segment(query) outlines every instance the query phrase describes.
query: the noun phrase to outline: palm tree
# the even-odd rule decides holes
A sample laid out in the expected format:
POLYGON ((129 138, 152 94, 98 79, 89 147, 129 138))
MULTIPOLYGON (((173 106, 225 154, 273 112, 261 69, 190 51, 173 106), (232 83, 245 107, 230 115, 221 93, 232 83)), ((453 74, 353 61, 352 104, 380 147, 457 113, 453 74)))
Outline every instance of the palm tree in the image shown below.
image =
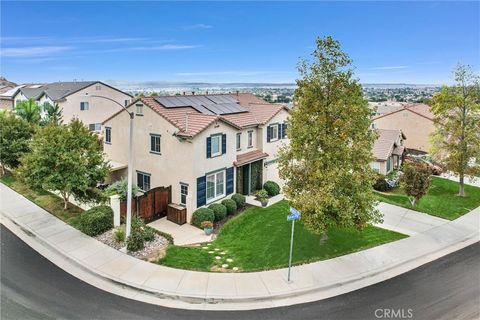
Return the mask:
POLYGON ((40 120, 41 116, 40 115, 40 108, 37 103, 33 98, 27 99, 29 100, 19 102, 16 107, 16 114, 28 122, 34 124, 38 124, 40 120))
POLYGON ((42 121, 42 125, 54 124, 58 125, 63 123, 63 120, 62 111, 57 103, 53 105, 49 103, 45 103, 43 106, 43 110, 45 111, 44 119, 42 121))

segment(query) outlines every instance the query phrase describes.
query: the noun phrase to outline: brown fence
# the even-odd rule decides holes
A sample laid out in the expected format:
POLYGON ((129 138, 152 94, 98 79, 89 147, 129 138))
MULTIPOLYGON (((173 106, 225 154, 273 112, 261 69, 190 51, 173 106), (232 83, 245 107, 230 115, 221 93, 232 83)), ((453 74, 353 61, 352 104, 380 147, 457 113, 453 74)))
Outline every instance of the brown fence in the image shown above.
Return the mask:
MULTIPOLYGON (((165 216, 167 215, 167 210, 168 206, 171 202, 171 186, 167 187, 157 187, 148 191, 142 195, 132 199, 132 212, 139 216, 147 223, 165 216)), ((120 205, 120 211, 122 216, 126 216, 127 201, 122 201, 120 205)))

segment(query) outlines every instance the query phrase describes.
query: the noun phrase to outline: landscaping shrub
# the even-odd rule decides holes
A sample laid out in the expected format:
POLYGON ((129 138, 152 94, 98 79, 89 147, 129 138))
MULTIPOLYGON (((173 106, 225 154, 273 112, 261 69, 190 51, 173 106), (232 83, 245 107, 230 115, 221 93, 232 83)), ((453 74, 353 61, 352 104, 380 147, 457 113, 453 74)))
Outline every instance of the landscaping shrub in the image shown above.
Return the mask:
POLYGON ((226 208, 228 216, 235 213, 237 209, 237 205, 235 201, 231 199, 226 199, 222 201, 222 203, 226 208))
POLYGON ((213 203, 215 204, 211 204, 208 208, 212 210, 214 214, 214 220, 216 221, 220 221, 224 219, 226 217, 227 213, 227 208, 223 204, 217 203, 213 203))
POLYGON ((246 197, 244 195, 237 193, 233 195, 232 195, 231 199, 235 201, 236 204, 238 209, 242 209, 245 205, 246 201, 246 197))
POLYGON ((80 231, 90 236, 96 236, 105 232, 113 227, 113 210, 108 206, 97 206, 86 211, 79 216, 77 225, 80 231))
POLYGON ((144 232, 142 232, 140 228, 136 229, 132 228, 131 233, 127 240, 127 250, 131 252, 137 251, 143 249, 144 247, 144 232))
POLYGON ((121 242, 125 241, 125 235, 126 237, 125 228, 123 227, 120 227, 116 228, 113 234, 115 242, 121 242))
POLYGON ((155 229, 151 228, 153 227, 146 226, 144 230, 144 240, 147 241, 153 241, 155 237, 155 229))
POLYGON ((207 208, 198 208, 192 215, 192 224, 198 227, 200 227, 201 223, 204 221, 209 221, 213 222, 215 218, 214 212, 211 209, 207 208))
POLYGON ((268 181, 264 183, 263 188, 264 189, 266 190, 270 198, 271 197, 277 195, 280 193, 280 187, 276 182, 272 181, 268 181))

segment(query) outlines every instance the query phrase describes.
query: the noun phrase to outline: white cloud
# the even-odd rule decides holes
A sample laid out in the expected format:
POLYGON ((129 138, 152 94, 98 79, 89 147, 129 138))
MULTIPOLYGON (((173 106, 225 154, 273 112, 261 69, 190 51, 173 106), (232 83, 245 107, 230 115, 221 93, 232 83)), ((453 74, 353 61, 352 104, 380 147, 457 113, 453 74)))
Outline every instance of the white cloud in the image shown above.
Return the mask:
POLYGON ((14 57, 21 58, 26 57, 24 58, 33 57, 41 57, 48 56, 64 52, 72 49, 72 47, 64 46, 44 46, 42 47, 31 47, 3 48, 1 51, 0 56, 5 57, 14 57))
POLYGON ((188 26, 186 26, 183 28, 187 30, 198 29, 209 29, 213 28, 213 26, 201 23, 200 24, 196 24, 188 26))
POLYGON ((405 69, 409 67, 407 66, 403 66, 404 65, 400 66, 386 66, 376 67, 370 68, 373 70, 388 70, 405 69))
POLYGON ((134 51, 166 51, 183 50, 194 49, 199 47, 201 46, 195 45, 186 45, 168 44, 164 44, 166 45, 150 46, 140 46, 130 47, 120 48, 116 48, 101 50, 95 51, 98 52, 113 52, 134 51))

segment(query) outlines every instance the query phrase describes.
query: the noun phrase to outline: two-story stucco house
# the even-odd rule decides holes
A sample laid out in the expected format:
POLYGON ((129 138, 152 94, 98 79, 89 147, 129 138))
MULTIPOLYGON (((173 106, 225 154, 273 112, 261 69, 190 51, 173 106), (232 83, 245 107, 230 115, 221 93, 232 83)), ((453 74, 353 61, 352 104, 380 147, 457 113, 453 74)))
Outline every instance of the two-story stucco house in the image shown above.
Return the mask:
POLYGON ((374 160, 370 164, 373 170, 381 174, 386 175, 395 169, 401 166, 405 152, 404 141, 406 138, 401 130, 395 130, 377 129, 378 137, 374 143, 372 151, 374 160))
POLYGON ((398 108, 395 110, 383 114, 375 115, 372 120, 372 126, 376 129, 401 130, 408 138, 405 142, 405 146, 409 151, 425 153, 428 153, 431 147, 430 140, 430 136, 434 130, 433 114, 429 111, 430 107, 425 104, 409 104, 398 108))
MULTIPOLYGON (((187 220, 196 209, 226 197, 235 192, 249 194, 260 189, 265 181, 272 180, 282 185, 277 168, 277 152, 282 143, 289 143, 285 133, 288 110, 285 106, 270 104, 250 94, 240 93, 232 94, 146 97, 140 98, 128 106, 128 110, 135 112, 133 137, 134 143, 134 183, 143 191, 160 186, 172 186, 172 202, 187 207, 187 220)), ((126 175, 128 152, 129 115, 125 112, 118 112, 104 122, 104 152, 113 165, 110 179, 115 180, 126 175)))
POLYGON ((62 111, 64 121, 69 122, 74 118, 78 118, 93 131, 100 131, 102 122, 113 114, 122 109, 121 105, 125 106, 131 103, 132 96, 120 90, 99 81, 74 81, 72 82, 57 82, 46 84, 31 84, 20 86, 13 96, 13 107, 15 108, 19 102, 32 98, 41 106, 47 103, 59 105, 62 111))

